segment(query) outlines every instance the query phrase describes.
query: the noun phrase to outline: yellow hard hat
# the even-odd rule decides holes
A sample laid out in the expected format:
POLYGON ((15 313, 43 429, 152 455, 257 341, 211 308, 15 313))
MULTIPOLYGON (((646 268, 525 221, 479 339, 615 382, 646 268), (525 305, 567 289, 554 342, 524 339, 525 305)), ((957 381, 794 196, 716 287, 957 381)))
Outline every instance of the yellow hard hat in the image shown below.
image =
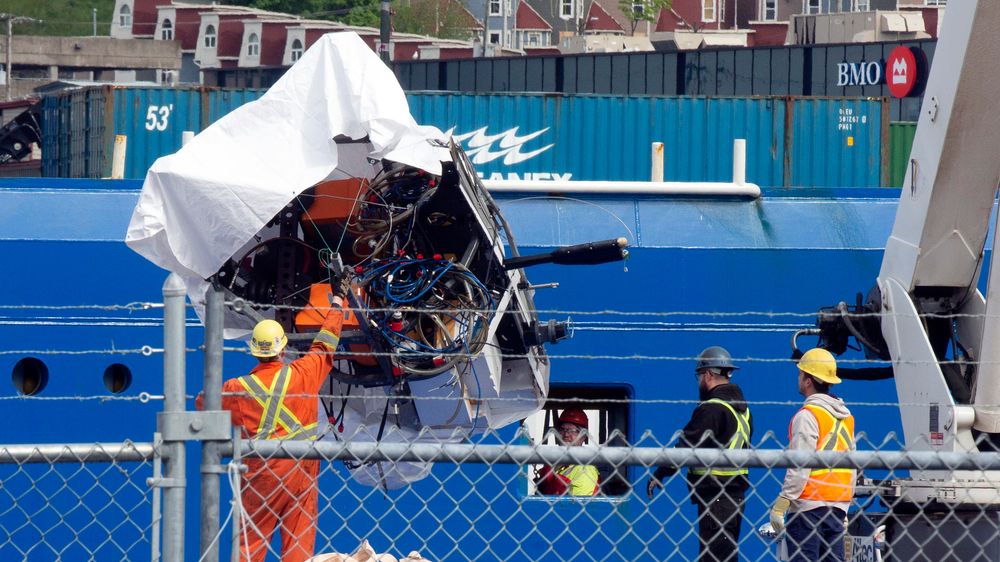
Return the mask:
POLYGON ((254 328, 249 345, 252 356, 264 358, 277 356, 284 348, 287 343, 287 338, 284 330, 280 324, 274 320, 267 319, 259 322, 254 328))
POLYGON ((830 384, 839 384, 841 380, 836 373, 837 370, 835 358, 830 352, 822 348, 813 348, 804 353, 798 363, 798 369, 810 375, 823 382, 830 384))

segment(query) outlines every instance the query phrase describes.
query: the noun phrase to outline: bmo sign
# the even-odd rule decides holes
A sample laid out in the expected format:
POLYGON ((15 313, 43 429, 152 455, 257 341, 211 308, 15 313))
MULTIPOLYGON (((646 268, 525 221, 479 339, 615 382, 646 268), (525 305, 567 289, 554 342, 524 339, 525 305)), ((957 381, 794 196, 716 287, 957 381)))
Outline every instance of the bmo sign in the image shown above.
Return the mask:
POLYGON ((912 92, 917 80, 917 61, 912 51, 909 47, 897 46, 890 54, 886 61, 886 80, 887 86, 893 96, 899 98, 905 97, 912 92))
POLYGON ((837 68, 838 78, 837 87, 852 86, 864 86, 881 84, 883 79, 892 96, 899 98, 906 97, 912 92, 917 81, 917 65, 916 58, 910 48, 903 46, 898 46, 890 54, 886 60, 884 69, 879 61, 852 63, 838 63, 837 68))

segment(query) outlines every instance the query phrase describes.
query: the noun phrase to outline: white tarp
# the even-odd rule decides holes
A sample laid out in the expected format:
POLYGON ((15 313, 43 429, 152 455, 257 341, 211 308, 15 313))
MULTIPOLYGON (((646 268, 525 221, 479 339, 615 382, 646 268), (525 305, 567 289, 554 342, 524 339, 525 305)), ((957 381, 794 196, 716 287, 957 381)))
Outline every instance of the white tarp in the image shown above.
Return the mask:
POLYGON ((339 150, 333 138, 343 135, 354 139, 369 138, 372 158, 385 158, 441 174, 441 161, 450 161, 450 154, 440 141, 445 136, 436 128, 418 126, 409 111, 405 96, 394 75, 354 32, 324 35, 264 96, 233 111, 199 134, 177 153, 157 159, 149 171, 127 231, 126 242, 132 249, 163 268, 180 274, 188 285, 189 294, 196 295, 201 281, 211 276, 270 220, 279 210, 301 192, 328 177, 367 176, 372 167, 363 156, 341 161, 347 151, 339 150))

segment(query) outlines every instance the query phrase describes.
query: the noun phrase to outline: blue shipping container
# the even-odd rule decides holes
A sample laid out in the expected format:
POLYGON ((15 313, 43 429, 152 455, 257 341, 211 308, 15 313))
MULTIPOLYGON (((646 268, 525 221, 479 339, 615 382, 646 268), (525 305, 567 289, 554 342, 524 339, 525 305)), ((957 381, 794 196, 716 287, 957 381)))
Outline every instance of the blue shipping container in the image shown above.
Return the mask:
POLYGON ((128 88, 106 86, 75 90, 46 96, 43 100, 42 174, 49 177, 95 178, 110 177, 115 135, 126 135, 125 177, 141 179, 157 158, 176 152, 181 147, 183 131, 199 132, 226 113, 261 96, 264 90, 237 90, 221 91, 202 88, 128 88))
MULTIPOLYGON (((728 181, 732 174, 732 143, 735 138, 747 138, 747 179, 764 187, 876 187, 888 184, 888 110, 883 98, 730 98, 508 95, 408 94, 412 113, 419 123, 437 126, 460 141, 484 177, 510 179, 649 180, 651 142, 665 143, 665 179, 680 181, 728 181)), ((51 177, 110 177, 114 135, 127 135, 125 178, 141 179, 156 159, 180 149, 183 131, 198 132, 236 108, 263 95, 264 90, 229 90, 97 87, 45 97, 43 104, 43 175, 51 177)))
POLYGON ((650 179, 650 143, 663 141, 665 151, 664 178, 671 181, 728 181, 732 176, 732 140, 747 138, 747 179, 764 187, 877 187, 887 184, 887 159, 883 154, 888 125, 885 99, 767 98, 725 98, 516 95, 472 95, 435 93, 409 95, 411 110, 418 122, 450 131, 460 140, 480 172, 492 179, 555 179, 640 181, 650 179))

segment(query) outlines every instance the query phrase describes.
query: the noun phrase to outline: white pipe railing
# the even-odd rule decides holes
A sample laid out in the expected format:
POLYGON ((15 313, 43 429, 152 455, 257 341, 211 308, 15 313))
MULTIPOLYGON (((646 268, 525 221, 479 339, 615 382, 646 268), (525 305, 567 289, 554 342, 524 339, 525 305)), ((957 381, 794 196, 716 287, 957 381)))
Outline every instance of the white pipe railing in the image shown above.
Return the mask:
POLYGON ((116 135, 114 141, 112 157, 111 179, 123 179, 125 171, 125 160, 127 148, 127 135, 116 135))
POLYGON ((661 142, 653 142, 651 146, 651 173, 650 182, 664 182, 664 144, 661 142))
MULTIPOLYGON (((746 182, 746 139, 735 139, 733 147, 733 176, 731 182, 606 181, 554 180, 483 180, 484 186, 492 192, 562 193, 579 193, 633 195, 672 195, 760 197, 761 191, 758 185, 746 182)), ((657 153, 655 142, 652 151, 654 159, 651 169, 655 175, 656 169, 655 157, 657 153)), ((662 149, 658 154, 661 159, 660 168, 662 174, 662 149)))

